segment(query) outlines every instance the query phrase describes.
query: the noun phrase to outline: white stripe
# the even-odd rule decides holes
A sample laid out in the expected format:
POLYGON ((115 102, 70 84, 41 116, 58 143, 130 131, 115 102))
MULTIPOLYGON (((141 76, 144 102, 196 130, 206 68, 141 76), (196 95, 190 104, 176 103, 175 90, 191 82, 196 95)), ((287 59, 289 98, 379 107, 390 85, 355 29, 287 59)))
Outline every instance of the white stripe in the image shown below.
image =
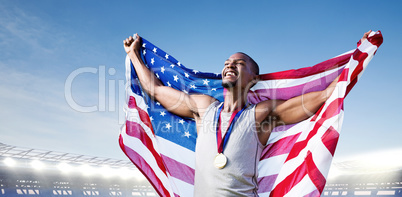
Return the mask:
POLYGON ((368 57, 364 60, 363 65, 363 71, 358 74, 358 78, 359 80, 362 75, 364 71, 368 64, 374 56, 375 51, 379 48, 375 45, 372 45, 371 43, 366 40, 367 41, 367 45, 364 41, 364 44, 366 45, 362 46, 361 51, 367 53, 368 55, 368 57))
POLYGON ((369 54, 373 54, 378 48, 377 46, 372 44, 366 39, 358 48, 361 52, 367 53, 369 54))
POLYGON ((277 132, 272 132, 268 140, 267 144, 271 144, 276 142, 283 138, 295 135, 305 130, 307 125, 310 124, 311 124, 310 121, 312 117, 310 117, 310 118, 303 121, 285 131, 277 132))
POLYGON ((172 189, 169 181, 167 177, 159 167, 155 159, 152 154, 149 150, 138 138, 132 137, 128 135, 124 132, 122 132, 123 144, 129 147, 135 151, 142 156, 142 157, 145 161, 152 169, 155 173, 155 175, 159 178, 163 185, 171 194, 173 197, 172 189))
POLYGON ((258 177, 260 178, 266 176, 274 175, 279 173, 280 170, 288 155, 289 154, 281 154, 283 155, 279 155, 268 158, 260 161, 258 165, 258 177))
POLYGON ((352 58, 354 57, 351 57, 351 59, 347 65, 346 64, 346 68, 349 68, 348 76, 347 81, 348 81, 348 85, 350 84, 351 80, 352 73, 353 73, 357 66, 359 62, 353 59, 352 58))
POLYGON ((292 189, 283 197, 285 197, 304 196, 311 193, 312 192, 317 189, 316 187, 311 181, 308 175, 306 175, 299 183, 292 187, 292 189))
POLYGON ((313 75, 301 78, 293 79, 282 79, 268 80, 260 81, 252 88, 250 89, 253 91, 261 89, 270 89, 285 88, 292 87, 300 85, 304 85, 305 83, 325 77, 333 73, 338 72, 338 70, 343 69, 343 67, 339 67, 331 70, 327 70, 313 75))
POLYGON ((270 196, 270 192, 265 192, 263 193, 258 193, 258 196, 261 197, 269 197, 270 196))
POLYGON ((160 149, 160 153, 175 160, 188 166, 194 169, 195 167, 195 152, 192 151, 188 149, 170 141, 158 136, 156 136, 156 141, 158 142, 158 146, 160 149))
POLYGON ((128 105, 129 97, 132 96, 135 98, 137 106, 143 110, 148 114, 147 110, 147 106, 145 101, 142 96, 136 94, 132 92, 131 88, 130 87, 127 91, 126 89, 127 96, 127 100, 126 98, 127 103, 126 103, 128 107, 128 105))
MULTIPOLYGON (((127 115, 126 120, 129 121, 138 123, 144 130, 148 137, 151 139, 153 147, 159 154, 160 150, 159 145, 151 129, 141 121, 139 115, 138 110, 134 109, 131 109, 126 112, 127 115)), ((125 133, 125 129, 124 131, 123 129, 121 133, 125 133)))
POLYGON ((180 180, 181 179, 173 178, 175 177, 170 177, 170 178, 174 183, 176 186, 178 190, 176 193, 181 196, 186 197, 192 197, 194 192, 194 187, 193 185, 180 180))
POLYGON ((313 150, 311 150, 313 160, 318 169, 324 177, 327 177, 329 170, 333 157, 332 155, 323 143, 318 143, 316 148, 313 150))

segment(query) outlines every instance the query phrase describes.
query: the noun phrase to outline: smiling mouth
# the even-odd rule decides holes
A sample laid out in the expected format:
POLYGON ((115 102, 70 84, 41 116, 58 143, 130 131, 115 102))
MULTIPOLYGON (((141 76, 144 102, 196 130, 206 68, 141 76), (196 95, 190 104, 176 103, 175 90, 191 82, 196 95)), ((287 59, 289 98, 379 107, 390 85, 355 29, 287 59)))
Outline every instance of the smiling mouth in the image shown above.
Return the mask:
POLYGON ((237 76, 237 73, 233 71, 228 71, 223 75, 226 77, 237 76))

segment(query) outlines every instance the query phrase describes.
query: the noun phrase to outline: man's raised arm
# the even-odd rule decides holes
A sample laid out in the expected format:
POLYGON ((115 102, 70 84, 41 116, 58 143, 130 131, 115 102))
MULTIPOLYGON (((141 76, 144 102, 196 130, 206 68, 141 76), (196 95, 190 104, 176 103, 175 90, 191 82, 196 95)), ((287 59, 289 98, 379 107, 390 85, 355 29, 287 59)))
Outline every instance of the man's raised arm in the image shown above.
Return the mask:
POLYGON ((203 113, 203 109, 207 108, 215 99, 211 97, 206 95, 189 95, 175 89, 163 85, 160 80, 156 78, 154 74, 146 67, 141 58, 140 53, 140 48, 142 43, 140 38, 136 33, 136 40, 131 36, 123 41, 124 43, 124 48, 134 66, 143 89, 150 97, 156 100, 160 103, 169 111, 179 116, 193 118, 198 119, 203 113))

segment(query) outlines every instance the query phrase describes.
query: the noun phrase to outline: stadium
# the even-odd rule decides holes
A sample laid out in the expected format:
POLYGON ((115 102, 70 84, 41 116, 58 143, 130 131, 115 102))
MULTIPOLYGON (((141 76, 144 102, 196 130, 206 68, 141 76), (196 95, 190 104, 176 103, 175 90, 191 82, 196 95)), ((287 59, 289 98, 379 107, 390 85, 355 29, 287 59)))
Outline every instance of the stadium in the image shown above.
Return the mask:
MULTIPOLYGON (((17 196, 131 196, 135 197, 140 196, 158 196, 146 179, 134 165, 128 160, 119 160, 99 157, 32 149, 13 146, 0 143, 0 196, 14 197, 17 196)), ((328 179, 327 184, 321 196, 402 196, 402 163, 401 159, 395 159, 395 155, 391 154, 387 155, 381 154, 381 157, 371 155, 369 158, 376 158, 371 160, 365 159, 333 163, 328 179)))

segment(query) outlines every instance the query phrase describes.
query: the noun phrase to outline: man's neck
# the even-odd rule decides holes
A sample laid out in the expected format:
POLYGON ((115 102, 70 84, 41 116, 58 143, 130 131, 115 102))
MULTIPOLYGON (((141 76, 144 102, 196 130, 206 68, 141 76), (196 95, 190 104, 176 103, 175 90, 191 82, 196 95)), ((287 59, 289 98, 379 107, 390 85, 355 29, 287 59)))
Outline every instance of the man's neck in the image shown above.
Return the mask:
POLYGON ((245 91, 239 92, 234 91, 230 89, 227 89, 226 94, 225 92, 224 105, 222 111, 225 112, 234 112, 237 108, 237 110, 241 110, 247 103, 247 99, 245 95, 244 94, 245 91))

